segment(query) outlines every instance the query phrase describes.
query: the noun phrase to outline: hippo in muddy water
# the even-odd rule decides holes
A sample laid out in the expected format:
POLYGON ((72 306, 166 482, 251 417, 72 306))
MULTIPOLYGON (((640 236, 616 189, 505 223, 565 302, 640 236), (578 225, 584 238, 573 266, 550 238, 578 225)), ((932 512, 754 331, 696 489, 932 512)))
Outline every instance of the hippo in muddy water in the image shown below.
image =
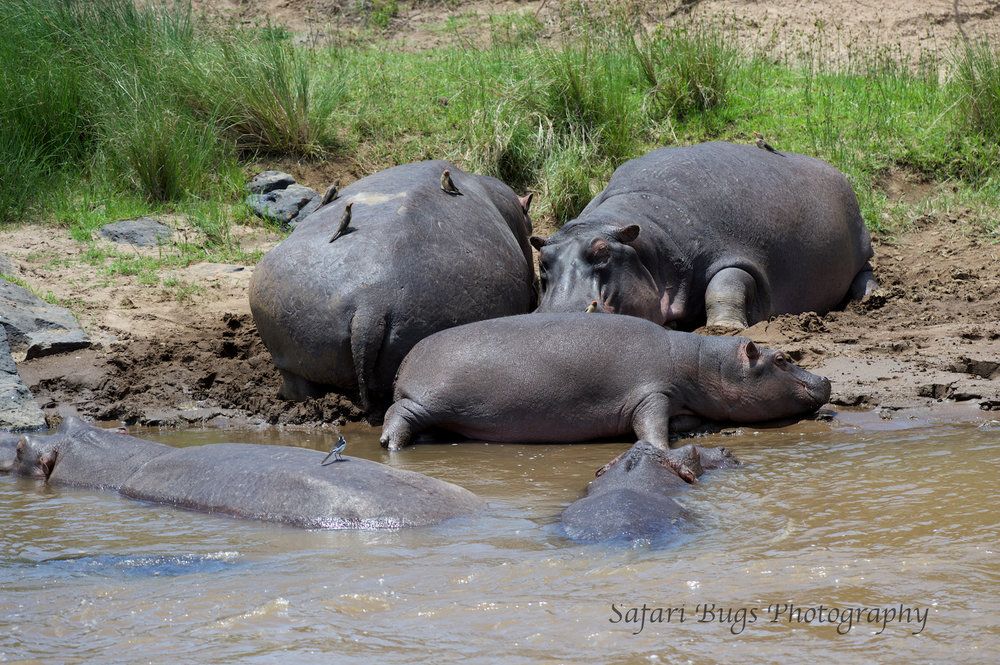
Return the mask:
POLYGON ((739 466, 740 462, 725 447, 710 448, 689 444, 675 450, 664 451, 641 439, 628 450, 597 471, 597 476, 588 487, 586 496, 569 505, 561 515, 565 534, 573 540, 591 542, 645 539, 662 541, 677 533, 689 519, 685 511, 670 496, 698 479, 707 470, 739 466))
POLYGON ((528 312, 535 306, 534 265, 528 240, 531 232, 530 197, 519 198, 509 187, 494 178, 469 174, 442 160, 397 166, 362 179, 339 191, 334 199, 301 222, 292 234, 264 256, 254 271, 249 290, 250 305, 257 328, 284 380, 279 394, 286 399, 304 399, 332 391, 358 395, 362 409, 369 411, 374 400, 390 397, 395 372, 406 353, 421 339, 439 330, 484 319, 528 312), (442 185, 444 172, 449 171, 450 192, 442 185))
POLYGON ((486 504, 466 489, 434 478, 363 459, 344 457, 342 462, 323 466, 324 453, 300 448, 238 443, 225 443, 176 448, 89 425, 71 416, 50 436, 26 434, 15 447, 5 445, 0 451, 7 455, 0 469, 60 485, 116 491, 124 497, 183 508, 308 528, 355 529, 383 529, 430 525, 482 510, 486 504))
POLYGON ((532 245, 539 250, 540 312, 582 311, 596 299, 601 311, 632 315, 690 330, 704 324, 740 329, 776 314, 813 311, 822 314, 842 304, 847 297, 858 300, 877 288, 869 262, 874 252, 853 191, 845 175, 821 160, 793 153, 775 153, 749 145, 708 143, 693 146, 660 148, 618 167, 605 190, 589 203, 579 216, 547 239, 532 236, 532 245))
POLYGON ((380 442, 392 450, 407 445, 416 433, 439 427, 473 439, 512 442, 569 442, 632 434, 666 450, 671 423, 688 427, 698 419, 732 422, 756 422, 814 412, 830 398, 830 383, 826 378, 813 375, 790 363, 782 353, 760 349, 748 338, 716 337, 673 331, 636 317, 583 312, 523 315, 473 323, 443 331, 418 343, 399 367, 394 402, 386 414, 380 442))

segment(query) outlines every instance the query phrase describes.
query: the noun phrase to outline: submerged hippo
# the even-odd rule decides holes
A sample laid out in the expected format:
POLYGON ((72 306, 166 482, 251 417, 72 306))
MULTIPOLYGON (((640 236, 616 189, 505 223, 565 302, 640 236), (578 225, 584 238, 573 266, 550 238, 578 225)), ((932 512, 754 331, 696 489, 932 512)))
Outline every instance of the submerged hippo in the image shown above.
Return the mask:
POLYGON ((598 542, 612 540, 661 539, 671 536, 681 529, 687 517, 685 511, 669 496, 697 479, 707 470, 739 466, 740 462, 725 448, 706 448, 691 443, 668 453, 641 439, 627 451, 597 471, 597 478, 588 486, 586 496, 569 505, 562 514, 562 523, 567 536, 577 541, 598 542))
POLYGON ((671 417, 703 418, 714 421, 754 422, 813 412, 829 399, 830 382, 792 365, 781 352, 762 350, 746 338, 704 336, 669 330, 640 318, 581 312, 575 313, 522 315, 469 324, 438 333, 418 343, 400 366, 395 391, 395 402, 386 413, 381 442, 392 450, 407 445, 415 434, 435 426, 475 439, 515 442, 571 442, 633 433, 660 448, 667 448, 671 417))
POLYGON ((13 462, 0 462, 0 468, 55 484, 116 491, 132 499, 307 528, 343 528, 377 529, 430 525, 484 509, 485 503, 464 488, 417 473, 398 469, 363 459, 345 457, 342 462, 324 465, 322 452, 292 447, 231 443, 177 448, 90 426, 73 417, 65 419, 57 432, 50 436, 25 434, 17 445, 13 462))
POLYGON ((596 300, 601 311, 637 316, 662 324, 670 322, 689 330, 704 324, 742 328, 776 314, 812 311, 825 314, 849 297, 858 300, 877 288, 869 262, 874 252, 852 188, 844 175, 822 160, 787 152, 775 153, 749 145, 709 143, 694 146, 661 148, 618 167, 605 190, 589 203, 580 216, 547 239, 532 236, 532 245, 540 251, 539 273, 542 292, 538 312, 581 311, 596 300))
POLYGON ((530 245, 529 197, 521 198, 495 178, 467 174, 446 161, 428 161, 391 168, 353 183, 297 226, 293 233, 264 256, 253 273, 249 293, 250 307, 260 334, 284 380, 279 394, 286 399, 303 399, 332 391, 358 394, 361 408, 369 410, 373 398, 389 397, 397 366, 415 343, 438 330, 478 320, 528 312, 534 305, 534 271, 530 245))

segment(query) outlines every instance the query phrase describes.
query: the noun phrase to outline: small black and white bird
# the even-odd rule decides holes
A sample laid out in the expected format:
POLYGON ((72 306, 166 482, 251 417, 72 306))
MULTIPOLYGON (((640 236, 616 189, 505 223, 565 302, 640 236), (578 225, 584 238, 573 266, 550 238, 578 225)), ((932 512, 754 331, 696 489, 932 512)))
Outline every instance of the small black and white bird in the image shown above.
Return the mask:
POLYGON ((321 463, 321 465, 327 465, 334 462, 343 461, 341 454, 346 447, 346 441, 343 436, 340 436, 337 442, 321 463))
POLYGON ((329 241, 331 243, 341 236, 347 229, 350 224, 352 216, 351 209, 353 205, 353 201, 346 206, 337 230, 329 241))
POLYGON ((447 193, 453 195, 460 195, 462 194, 455 185, 447 169, 443 171, 441 178, 441 189, 447 193))

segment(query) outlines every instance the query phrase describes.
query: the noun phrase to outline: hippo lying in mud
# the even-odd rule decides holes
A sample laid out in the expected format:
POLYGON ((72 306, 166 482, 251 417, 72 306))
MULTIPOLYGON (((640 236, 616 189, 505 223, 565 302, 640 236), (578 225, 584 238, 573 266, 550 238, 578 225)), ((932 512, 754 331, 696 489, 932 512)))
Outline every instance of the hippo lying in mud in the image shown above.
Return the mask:
POLYGON ((695 481, 707 470, 739 466, 740 462, 725 448, 706 448, 691 443, 673 451, 664 451, 641 439, 628 450, 597 471, 597 478, 588 486, 586 496, 569 505, 562 514, 562 523, 567 536, 577 541, 598 542, 613 540, 657 539, 661 541, 675 534, 686 520, 686 513, 669 495, 695 481))
POLYGON ((383 529, 430 525, 484 509, 484 502, 461 487, 414 472, 399 470, 368 460, 346 457, 343 462, 322 466, 323 452, 291 447, 233 443, 175 448, 88 425, 75 418, 67 418, 56 433, 49 436, 25 434, 17 445, 0 448, 8 457, 0 463, 0 469, 62 485, 116 491, 125 497, 183 508, 309 528, 356 529, 383 529))
POLYGON ((361 408, 370 410, 372 399, 389 398, 398 365, 415 343, 434 332, 463 323, 527 312, 534 307, 534 271, 530 245, 529 197, 521 198, 495 178, 467 174, 446 161, 430 161, 393 167, 353 183, 297 226, 292 234, 264 256, 253 273, 249 291, 250 307, 259 332, 284 380, 280 395, 287 399, 303 399, 332 391, 359 395, 361 408))
POLYGON ((781 353, 763 350, 744 338, 703 336, 669 330, 640 318, 581 312, 575 313, 522 315, 468 324, 438 333, 418 343, 400 366, 395 391, 395 403, 387 410, 381 437, 382 445, 394 450, 409 444, 414 435, 429 428, 443 428, 477 440, 516 442, 569 442, 632 434, 666 450, 672 416, 688 426, 697 418, 715 421, 756 422, 813 412, 829 399, 830 382, 796 367, 781 353))
POLYGON ((868 261, 873 255, 869 236, 852 189, 845 176, 824 161, 798 154, 769 152, 748 144, 710 143, 692 146, 661 148, 618 167, 605 190, 589 203, 580 216, 547 239, 532 236, 532 245, 540 251, 539 273, 542 292, 538 312, 582 311, 596 300, 601 311, 642 317, 661 324, 672 322, 690 330, 704 324, 741 329, 776 314, 808 312, 827 313, 848 298, 859 300, 877 288, 868 261))

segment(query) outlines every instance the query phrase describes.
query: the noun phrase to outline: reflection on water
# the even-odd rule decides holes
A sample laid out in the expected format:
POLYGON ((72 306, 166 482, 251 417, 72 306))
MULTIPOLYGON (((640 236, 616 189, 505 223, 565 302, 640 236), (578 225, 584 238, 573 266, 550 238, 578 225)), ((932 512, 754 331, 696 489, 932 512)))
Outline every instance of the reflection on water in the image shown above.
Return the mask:
MULTIPOLYGON (((419 445, 391 455, 378 447, 376 430, 355 426, 344 429, 350 454, 460 483, 490 502, 488 513, 432 528, 392 532, 308 531, 141 504, 107 494, 50 488, 30 480, 0 477, 0 661, 133 663, 138 661, 347 663, 762 662, 835 660, 841 664, 883 661, 994 663, 1000 650, 1000 578, 996 430, 964 424, 881 431, 805 423, 777 430, 740 429, 733 435, 701 438, 703 445, 726 445, 747 463, 743 468, 712 473, 678 499, 697 519, 690 536, 673 547, 578 545, 562 537, 557 516, 583 489, 595 470, 628 444, 546 445, 475 444, 419 445)), ((228 440, 299 445, 327 452, 339 433, 322 432, 229 431, 137 432, 179 446, 228 440)))

